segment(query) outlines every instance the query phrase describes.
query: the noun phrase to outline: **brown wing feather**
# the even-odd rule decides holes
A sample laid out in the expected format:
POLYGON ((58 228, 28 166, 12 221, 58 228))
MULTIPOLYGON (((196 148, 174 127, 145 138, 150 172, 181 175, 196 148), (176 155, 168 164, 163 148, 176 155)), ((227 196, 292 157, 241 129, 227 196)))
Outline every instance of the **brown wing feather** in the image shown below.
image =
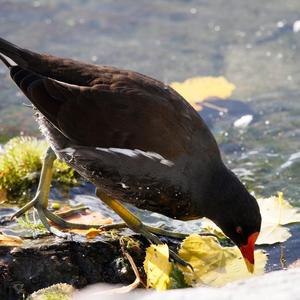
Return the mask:
MULTIPOLYGON (((110 85, 97 84, 90 88, 86 87, 79 88, 69 85, 69 89, 75 98, 68 98, 61 107, 57 119, 60 129, 73 139, 84 145, 138 149, 157 152, 170 158, 174 158, 184 151, 189 152, 189 143, 193 131, 190 112, 182 99, 174 99, 174 95, 170 91, 164 90, 160 90, 158 86, 151 85, 152 89, 156 88, 156 93, 148 89, 146 84, 142 78, 135 78, 139 76, 135 74, 126 75, 112 76, 110 85), (64 117, 68 114, 68 118, 64 117)), ((55 88, 59 88, 58 84, 55 88)))
POLYGON ((136 73, 118 74, 112 74, 109 81, 105 72, 105 78, 99 77, 93 86, 80 86, 67 84, 35 74, 27 70, 16 67, 12 71, 12 77, 39 111, 56 127, 66 136, 77 144, 85 146, 112 147, 120 148, 137 149, 156 152, 170 159, 174 159, 184 152, 189 153, 190 142, 193 131, 191 119, 194 115, 190 108, 174 91, 152 82, 146 82, 145 77, 136 73))
POLYGON ((192 144, 194 148, 204 148, 206 153, 210 148, 216 152, 217 148, 214 140, 206 126, 195 110, 176 92, 159 81, 138 73, 111 67, 91 65, 68 59, 35 53, 18 47, 0 38, 0 52, 12 58, 20 66, 11 68, 12 77, 36 107, 56 128, 75 143, 86 146, 113 147, 135 149, 157 152, 172 160, 182 153, 188 154, 198 149, 191 149, 191 141, 196 135, 197 142, 192 144))

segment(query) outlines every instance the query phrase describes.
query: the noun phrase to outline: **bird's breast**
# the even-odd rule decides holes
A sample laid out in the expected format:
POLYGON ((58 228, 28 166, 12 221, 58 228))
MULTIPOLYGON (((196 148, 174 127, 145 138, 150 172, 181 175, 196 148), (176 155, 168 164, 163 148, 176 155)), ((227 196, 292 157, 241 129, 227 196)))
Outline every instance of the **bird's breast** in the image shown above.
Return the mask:
MULTIPOLYGON (((140 165, 138 161, 133 162, 135 158, 123 154, 122 161, 117 157, 118 153, 109 153, 105 151, 100 151, 95 148, 87 148, 76 150, 71 147, 76 148, 71 141, 55 128, 42 116, 37 113, 37 120, 43 133, 46 137, 54 151, 58 154, 59 158, 71 166, 81 175, 93 183, 98 188, 108 195, 113 197, 122 202, 129 203, 139 208, 163 214, 169 217, 183 220, 194 219, 199 216, 195 214, 194 204, 188 187, 182 177, 181 170, 177 170, 177 166, 172 166, 167 164, 162 160, 158 161, 151 172, 143 172, 147 167, 148 161, 143 163, 143 156, 141 163, 145 166, 140 165), (74 157, 68 153, 68 149, 75 152, 74 157), (116 165, 112 164, 114 159, 116 160, 116 165)), ((149 158, 149 167, 151 171, 153 159, 149 158)))
POLYGON ((183 191, 182 187, 172 185, 168 183, 142 181, 137 179, 137 180, 131 183, 127 181, 126 183, 122 182, 118 187, 112 187, 111 192, 114 195, 121 201, 132 204, 137 207, 162 214, 175 219, 190 219, 193 211, 191 197, 189 192, 183 191))

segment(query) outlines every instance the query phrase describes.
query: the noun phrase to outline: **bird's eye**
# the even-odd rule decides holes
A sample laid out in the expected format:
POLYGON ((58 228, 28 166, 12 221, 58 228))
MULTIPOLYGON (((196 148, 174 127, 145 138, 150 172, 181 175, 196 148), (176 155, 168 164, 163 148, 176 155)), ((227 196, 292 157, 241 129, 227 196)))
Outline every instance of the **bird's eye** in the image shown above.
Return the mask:
POLYGON ((239 234, 242 234, 243 231, 241 226, 237 226, 236 228, 236 232, 239 234))

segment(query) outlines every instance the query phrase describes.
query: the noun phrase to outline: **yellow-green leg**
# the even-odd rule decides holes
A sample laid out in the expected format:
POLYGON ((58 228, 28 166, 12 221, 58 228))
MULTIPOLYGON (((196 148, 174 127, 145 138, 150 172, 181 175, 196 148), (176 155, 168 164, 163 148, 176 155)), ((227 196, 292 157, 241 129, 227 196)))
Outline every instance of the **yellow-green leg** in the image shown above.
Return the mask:
POLYGON ((39 183, 35 197, 13 215, 12 214, 12 218, 16 217, 20 217, 22 215, 31 208, 33 207, 40 208, 47 208, 48 204, 48 197, 50 189, 53 167, 53 163, 56 158, 55 154, 51 148, 48 148, 43 162, 39 183))
POLYGON ((55 154, 51 148, 48 148, 43 162, 39 183, 35 197, 28 203, 14 214, 11 218, 19 217, 27 211, 33 207, 37 210, 39 217, 41 221, 48 231, 58 236, 65 237, 68 235, 63 233, 49 224, 48 220, 51 220, 55 224, 63 228, 74 228, 87 229, 91 228, 91 225, 83 224, 79 224, 68 222, 56 215, 51 212, 47 209, 48 205, 48 200, 51 183, 53 170, 53 164, 56 158, 55 154))
MULTIPOLYGON (((146 238, 152 243, 157 244, 163 244, 157 236, 150 232, 152 227, 146 226, 142 223, 140 219, 138 218, 124 206, 117 200, 107 195, 98 189, 96 189, 96 195, 114 211, 122 218, 129 228, 135 232, 139 233, 146 238)), ((174 260, 182 265, 191 267, 192 268, 189 264, 179 257, 176 253, 169 249, 170 255, 174 260)))
MULTIPOLYGON (((37 211, 41 221, 48 231, 60 236, 64 234, 59 231, 51 226, 48 221, 49 220, 58 225, 59 227, 64 228, 89 229, 92 227, 95 228, 102 228, 103 230, 118 229, 123 228, 128 226, 124 223, 111 224, 105 225, 98 224, 100 225, 79 224, 66 221, 61 217, 53 213, 47 209, 48 205, 48 200, 52 177, 53 169, 53 164, 56 158, 56 155, 51 148, 48 148, 45 155, 42 167, 39 183, 35 197, 32 200, 10 217, 13 218, 17 218, 24 214, 25 212, 34 207, 37 211)), ((169 232, 162 229, 149 227, 149 232, 150 229, 163 235, 164 233, 169 236, 183 237, 182 234, 178 233, 180 236, 173 232, 169 232)), ((73 212, 77 212, 76 208, 73 212)))
POLYGON ((65 234, 54 228, 50 225, 47 219, 47 214, 48 198, 51 184, 53 168, 53 163, 56 158, 56 156, 52 149, 49 147, 46 152, 42 167, 41 174, 37 191, 34 198, 28 203, 14 214, 13 214, 11 218, 19 217, 27 211, 33 207, 37 210, 39 217, 41 221, 48 231, 53 233, 59 236, 65 237, 65 234))
MULTIPOLYGON (((66 221, 64 219, 48 210, 48 200, 52 177, 53 166, 56 156, 52 149, 48 148, 43 162, 39 184, 35 197, 28 203, 14 214, 11 218, 19 217, 25 213, 25 212, 34 207, 37 211, 40 219, 49 232, 61 237, 66 237, 69 235, 62 232, 50 225, 48 220, 52 221, 55 224, 62 228, 73 228, 82 229, 99 228, 104 230, 119 229, 129 226, 132 230, 141 234, 152 242, 158 244, 162 242, 152 233, 178 238, 185 238, 187 234, 165 230, 161 228, 158 228, 143 224, 140 220, 118 201, 109 197, 97 189, 96 195, 117 213, 126 223, 120 223, 104 225, 98 224, 100 225, 79 224, 66 221)), ((174 252, 170 252, 172 257, 177 261, 185 264, 174 252)), ((213 235, 209 233, 199 233, 205 235, 213 235)))

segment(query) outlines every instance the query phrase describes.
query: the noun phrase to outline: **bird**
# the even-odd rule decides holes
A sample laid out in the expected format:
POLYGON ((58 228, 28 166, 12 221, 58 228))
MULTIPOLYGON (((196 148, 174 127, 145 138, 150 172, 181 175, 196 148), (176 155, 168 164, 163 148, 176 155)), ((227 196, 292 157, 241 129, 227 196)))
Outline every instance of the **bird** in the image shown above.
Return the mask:
MULTIPOLYGON (((137 72, 110 66, 89 64, 74 60, 31 51, 0 38, 0 59, 8 67, 12 79, 32 104, 35 117, 42 133, 50 144, 44 160, 37 192, 34 198, 16 213, 12 217, 18 217, 32 207, 36 209, 42 222, 50 232, 57 233, 47 220, 65 227, 77 226, 62 219, 47 209, 53 162, 57 157, 65 162, 96 187, 96 195, 122 218, 129 228, 145 237, 153 243, 161 243, 152 228, 142 223, 123 203, 129 203, 136 207, 160 213, 174 219, 189 220, 205 217, 210 219, 239 247, 249 272, 254 271, 254 254, 255 242, 261 229, 261 214, 256 200, 230 169, 224 163, 215 138, 199 114, 185 99, 169 86, 160 81, 137 72)), ((181 259, 173 253, 175 260, 181 259)))

